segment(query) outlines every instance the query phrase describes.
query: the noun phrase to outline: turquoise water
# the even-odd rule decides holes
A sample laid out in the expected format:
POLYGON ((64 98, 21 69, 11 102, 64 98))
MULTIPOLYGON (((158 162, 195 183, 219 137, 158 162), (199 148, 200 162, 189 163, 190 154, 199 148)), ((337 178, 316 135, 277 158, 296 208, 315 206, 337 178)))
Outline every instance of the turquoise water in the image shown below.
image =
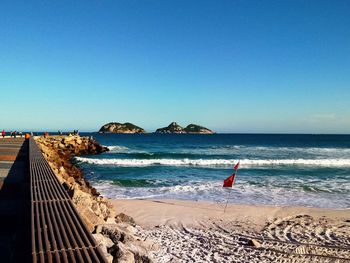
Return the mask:
POLYGON ((287 205, 299 205, 316 207, 339 208, 350 208, 350 135, 284 135, 228 134, 206 135, 176 135, 158 134, 134 135, 112 134, 88 134, 94 136, 101 144, 109 147, 111 151, 100 155, 79 157, 75 158, 76 163, 82 168, 88 180, 105 196, 112 198, 164 198, 198 200, 203 200, 217 202, 223 202, 228 198, 231 203, 252 204, 287 205), (223 189, 222 184, 224 179, 232 173, 234 164, 239 161, 241 165, 236 178, 236 182, 232 189, 223 189))

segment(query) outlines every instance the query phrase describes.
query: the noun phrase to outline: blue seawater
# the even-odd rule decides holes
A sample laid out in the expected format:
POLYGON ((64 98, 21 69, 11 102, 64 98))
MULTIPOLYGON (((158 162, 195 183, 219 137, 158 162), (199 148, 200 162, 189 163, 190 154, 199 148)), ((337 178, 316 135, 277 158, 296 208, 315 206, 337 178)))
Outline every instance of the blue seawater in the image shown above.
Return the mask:
POLYGON ((109 152, 100 155, 76 157, 75 162, 84 172, 86 177, 101 194, 110 198, 145 198, 202 200, 221 203, 228 199, 230 203, 251 204, 284 205, 297 205, 313 207, 336 208, 350 208, 350 135, 309 135, 243 134, 190 135, 182 134, 94 134, 84 134, 94 136, 101 144, 110 148, 109 152), (240 167, 237 174, 235 183, 232 189, 222 188, 223 180, 232 174, 234 165, 240 160, 240 167))

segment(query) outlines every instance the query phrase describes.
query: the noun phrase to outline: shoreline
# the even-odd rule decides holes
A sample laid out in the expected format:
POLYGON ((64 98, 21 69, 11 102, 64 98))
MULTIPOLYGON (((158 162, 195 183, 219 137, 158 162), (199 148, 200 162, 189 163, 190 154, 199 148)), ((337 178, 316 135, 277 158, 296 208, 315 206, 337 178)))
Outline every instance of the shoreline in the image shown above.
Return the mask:
POLYGON ((327 217, 333 219, 342 218, 350 221, 350 208, 323 208, 299 206, 284 206, 264 205, 242 204, 228 203, 225 211, 226 203, 217 203, 206 201, 178 200, 177 199, 108 199, 119 212, 126 213, 133 217, 140 226, 147 227, 151 227, 155 225, 161 225, 165 217, 167 221, 166 224, 169 224, 169 216, 181 222, 187 221, 186 216, 191 215, 198 219, 202 216, 207 216, 224 219, 228 219, 233 215, 235 220, 250 217, 256 221, 263 220, 267 221, 275 217, 288 216, 300 214, 309 214, 316 218, 327 217), (165 209, 161 217, 152 217, 153 213, 152 209, 156 210, 160 208, 165 209), (188 214, 181 214, 181 219, 178 213, 180 209, 188 214))
POLYGON ((224 208, 225 204, 218 204, 202 201, 190 201, 163 199, 109 199, 118 212, 127 214, 132 217, 140 228, 138 233, 143 239, 160 243, 159 250, 150 252, 155 262, 245 262, 347 262, 350 257, 350 209, 331 209, 288 206, 246 205, 228 204, 225 213, 224 208))

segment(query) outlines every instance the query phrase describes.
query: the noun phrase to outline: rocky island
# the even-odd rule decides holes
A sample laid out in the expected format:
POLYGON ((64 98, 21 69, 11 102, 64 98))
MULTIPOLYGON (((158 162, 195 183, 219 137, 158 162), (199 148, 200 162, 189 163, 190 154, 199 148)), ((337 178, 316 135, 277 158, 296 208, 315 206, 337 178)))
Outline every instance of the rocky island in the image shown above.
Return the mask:
POLYGON ((102 126, 99 131, 99 133, 115 133, 134 134, 139 134, 146 133, 146 131, 142 128, 133 124, 128 122, 126 123, 111 122, 102 126))
POLYGON ((172 122, 169 126, 157 129, 155 133, 169 133, 178 134, 182 134, 186 133, 186 132, 183 127, 182 127, 175 122, 172 122))
POLYGON ((175 122, 172 122, 169 126, 162 128, 157 129, 155 133, 170 134, 214 134, 214 132, 209 129, 198 125, 192 124, 189 125, 185 128, 182 127, 175 122))
POLYGON ((189 124, 184 130, 187 132, 185 133, 196 134, 213 134, 216 133, 211 130, 202 126, 197 125, 193 124, 189 124))

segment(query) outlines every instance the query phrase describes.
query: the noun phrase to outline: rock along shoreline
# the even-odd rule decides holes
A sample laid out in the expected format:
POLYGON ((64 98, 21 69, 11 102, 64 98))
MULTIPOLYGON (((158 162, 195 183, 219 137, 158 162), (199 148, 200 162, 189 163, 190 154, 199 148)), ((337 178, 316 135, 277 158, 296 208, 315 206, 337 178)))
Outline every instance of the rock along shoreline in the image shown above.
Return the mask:
POLYGON ((91 137, 70 136, 59 136, 35 137, 35 141, 41 150, 43 155, 56 175, 59 181, 67 191, 83 220, 106 256, 108 262, 152 262, 148 255, 149 249, 155 247, 152 242, 145 240, 141 241, 135 234, 138 227, 132 218, 122 213, 118 214, 109 200, 99 194, 84 177, 83 172, 76 166, 71 163, 72 157, 81 155, 100 154, 109 150, 102 146, 95 140, 91 137))

